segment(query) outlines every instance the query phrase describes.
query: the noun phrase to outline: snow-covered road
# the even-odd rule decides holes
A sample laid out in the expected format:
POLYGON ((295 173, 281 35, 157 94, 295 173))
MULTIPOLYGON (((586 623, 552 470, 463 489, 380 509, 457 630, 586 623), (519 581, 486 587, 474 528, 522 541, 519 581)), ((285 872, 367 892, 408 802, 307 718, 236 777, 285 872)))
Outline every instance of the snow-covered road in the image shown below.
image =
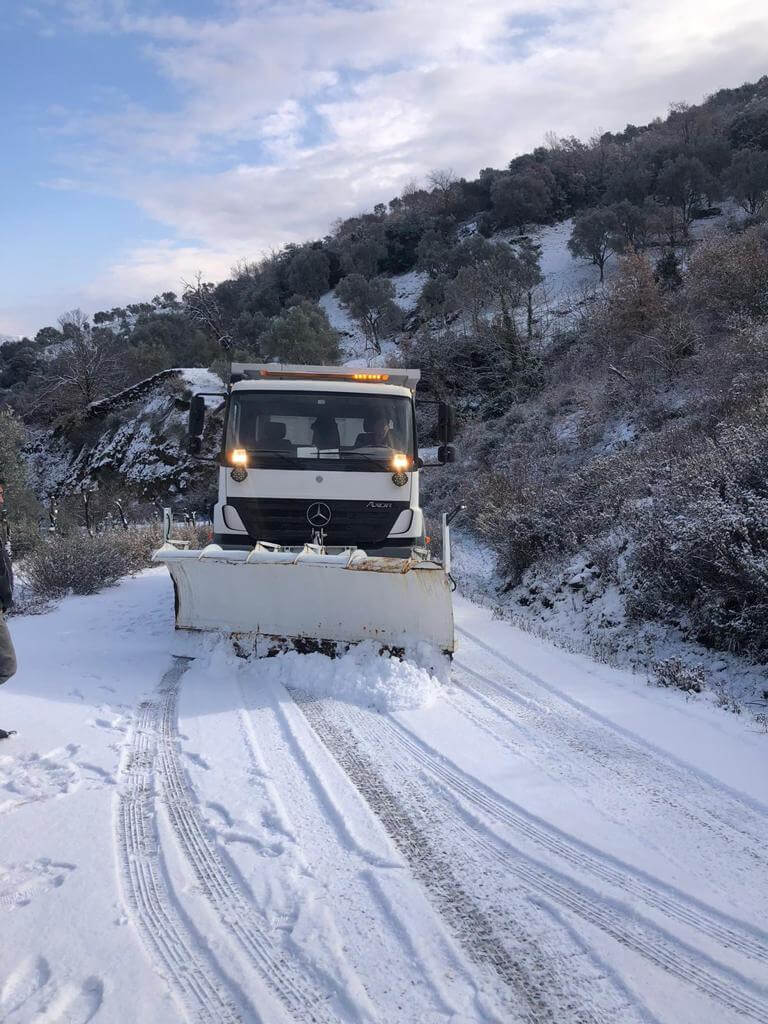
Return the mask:
POLYGON ((546 645, 465 601, 457 601, 460 646, 449 681, 438 687, 425 672, 377 660, 333 663, 295 656, 260 661, 237 659, 226 642, 173 634, 170 585, 163 570, 152 570, 94 598, 70 598, 48 615, 11 620, 22 668, 0 693, 0 725, 20 729, 0 750, 0 1020, 13 1024, 200 1022, 454 1024, 474 1022, 720 1024, 768 1020, 768 740, 740 719, 546 645))

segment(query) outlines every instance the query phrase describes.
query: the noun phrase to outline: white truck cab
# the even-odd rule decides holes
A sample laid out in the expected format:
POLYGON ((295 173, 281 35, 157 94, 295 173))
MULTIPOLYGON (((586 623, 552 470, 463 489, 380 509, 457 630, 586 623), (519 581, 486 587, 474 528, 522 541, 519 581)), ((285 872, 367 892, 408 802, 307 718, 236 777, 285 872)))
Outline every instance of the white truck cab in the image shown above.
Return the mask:
MULTIPOLYGON (((413 550, 424 547, 424 518, 419 499, 419 460, 414 402, 421 371, 395 368, 356 369, 352 368, 233 363, 226 400, 225 421, 219 464, 218 500, 214 512, 214 542, 224 550, 251 549, 258 543, 267 542, 290 548, 316 543, 328 549, 357 547, 374 556, 407 558, 413 550)), ((440 462, 452 461, 453 418, 451 409, 441 402, 439 420, 442 443, 438 456, 440 462)), ((200 452, 204 412, 203 397, 194 397, 190 413, 190 450, 200 452)))

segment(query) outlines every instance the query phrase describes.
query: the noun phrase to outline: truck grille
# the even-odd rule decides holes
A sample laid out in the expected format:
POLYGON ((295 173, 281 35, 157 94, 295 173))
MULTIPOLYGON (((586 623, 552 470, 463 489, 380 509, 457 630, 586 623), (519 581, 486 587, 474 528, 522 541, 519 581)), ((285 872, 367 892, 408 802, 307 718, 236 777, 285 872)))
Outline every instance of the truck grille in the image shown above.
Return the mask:
POLYGON ((308 499, 230 498, 228 503, 238 512, 252 542, 267 541, 288 546, 312 541, 313 529, 307 518, 307 511, 319 501, 328 507, 332 516, 325 529, 325 540, 328 545, 350 545, 374 547, 383 543, 387 538, 399 514, 410 506, 407 502, 390 502, 308 499))

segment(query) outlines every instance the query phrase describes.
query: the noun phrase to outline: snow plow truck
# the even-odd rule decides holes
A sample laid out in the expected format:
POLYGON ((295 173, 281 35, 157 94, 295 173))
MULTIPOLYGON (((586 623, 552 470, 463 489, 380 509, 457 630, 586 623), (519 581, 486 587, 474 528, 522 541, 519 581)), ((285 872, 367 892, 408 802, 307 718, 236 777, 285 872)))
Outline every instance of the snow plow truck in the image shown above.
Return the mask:
MULTIPOLYGON (((166 512, 165 542, 152 558, 167 565, 174 585, 177 629, 221 631, 253 637, 257 654, 287 649, 332 653, 369 639, 398 654, 424 643, 450 657, 455 647, 450 568, 450 520, 455 513, 442 515, 441 555, 432 555, 419 498, 419 471, 426 465, 419 456, 416 432, 415 397, 420 371, 395 368, 355 369, 336 367, 233 363, 224 401, 223 438, 218 456, 218 499, 213 512, 213 541, 201 550, 189 550, 171 538, 171 514, 166 512)), ((440 401, 437 418, 440 441, 434 466, 453 461, 454 410, 440 401)), ((191 397, 188 444, 191 454, 201 457, 207 392, 191 397)))

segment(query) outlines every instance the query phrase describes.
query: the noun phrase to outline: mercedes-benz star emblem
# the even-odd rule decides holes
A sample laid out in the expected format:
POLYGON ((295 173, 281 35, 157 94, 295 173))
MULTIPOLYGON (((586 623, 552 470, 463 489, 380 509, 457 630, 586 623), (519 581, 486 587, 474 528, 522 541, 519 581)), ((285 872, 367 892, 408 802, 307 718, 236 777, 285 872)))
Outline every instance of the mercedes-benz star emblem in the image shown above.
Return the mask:
POLYGON ((326 527, 331 519, 331 510, 327 504, 320 502, 316 502, 308 507, 306 515, 307 520, 312 527, 318 529, 322 529, 326 527))

